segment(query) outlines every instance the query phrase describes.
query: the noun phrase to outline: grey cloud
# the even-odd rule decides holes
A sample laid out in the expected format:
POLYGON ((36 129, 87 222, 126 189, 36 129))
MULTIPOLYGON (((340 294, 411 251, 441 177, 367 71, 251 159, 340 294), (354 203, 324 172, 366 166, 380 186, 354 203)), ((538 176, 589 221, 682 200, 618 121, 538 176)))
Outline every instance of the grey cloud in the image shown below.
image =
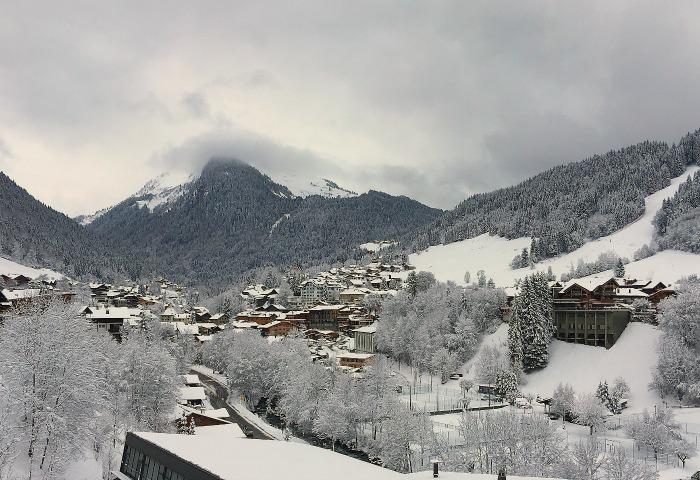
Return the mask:
MULTIPOLYGON (((406 195, 445 209, 454 206, 464 196, 517 182, 546 168, 649 138, 675 142, 685 132, 700 127, 700 98, 695 91, 700 82, 698 2, 682 1, 668 5, 650 1, 588 2, 457 1, 435 2, 309 0, 271 4, 247 1, 194 3, 177 1, 153 2, 131 10, 120 3, 74 9, 55 1, 38 7, 19 1, 6 6, 0 20, 0 130, 11 124, 19 137, 4 134, 16 157, 23 158, 22 140, 39 138, 53 150, 103 169, 128 170, 145 178, 159 169, 230 151, 266 171, 319 171, 354 190, 375 188, 406 195)), ((62 184, 79 192, 77 179, 66 178, 62 184)), ((113 184, 128 194, 134 181, 113 184)))

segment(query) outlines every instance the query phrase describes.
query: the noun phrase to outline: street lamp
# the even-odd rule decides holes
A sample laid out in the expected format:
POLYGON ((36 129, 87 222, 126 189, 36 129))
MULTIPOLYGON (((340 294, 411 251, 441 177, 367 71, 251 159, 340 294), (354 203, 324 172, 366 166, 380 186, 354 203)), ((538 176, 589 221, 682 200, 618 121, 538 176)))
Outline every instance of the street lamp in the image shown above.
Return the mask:
POLYGON ((434 454, 430 456, 430 462, 433 466, 433 478, 437 478, 439 475, 439 464, 443 462, 442 461, 441 457, 438 455, 434 454))

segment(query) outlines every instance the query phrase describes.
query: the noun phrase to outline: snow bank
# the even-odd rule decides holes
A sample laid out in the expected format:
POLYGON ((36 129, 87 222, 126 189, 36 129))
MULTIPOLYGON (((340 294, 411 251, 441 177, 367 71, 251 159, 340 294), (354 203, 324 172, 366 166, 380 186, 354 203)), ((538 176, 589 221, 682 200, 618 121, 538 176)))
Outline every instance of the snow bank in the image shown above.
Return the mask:
POLYGON ((568 343, 554 339, 550 346, 550 357, 548 366, 542 370, 526 376, 527 384, 522 387, 524 391, 545 396, 550 396, 559 382, 570 383, 577 393, 593 392, 600 381, 606 380, 610 383, 617 377, 623 377, 630 387, 629 412, 634 412, 649 408, 661 401, 656 393, 648 389, 656 362, 656 345, 661 332, 655 327, 647 324, 630 323, 614 346, 608 350, 598 347, 568 343))
POLYGON ((43 268, 39 269, 25 266, 7 259, 0 257, 0 274, 20 274, 32 278, 38 277, 45 274, 49 279, 56 280, 66 278, 64 275, 49 269, 43 268))
MULTIPOLYGON (((422 252, 410 255, 410 262, 415 265, 417 270, 432 271, 438 280, 464 283, 464 272, 469 270, 473 281, 478 270, 483 269, 489 277, 492 277, 498 286, 512 286, 516 280, 530 273, 530 268, 511 270, 509 264, 515 255, 530 246, 530 239, 525 237, 511 240, 488 234, 484 234, 477 237, 449 244, 431 247, 422 252)), ((645 212, 639 219, 611 235, 588 242, 578 249, 565 255, 539 262, 536 266, 537 270, 546 271, 549 266, 557 276, 568 271, 580 261, 594 261, 602 252, 612 251, 631 260, 635 251, 651 242, 654 231, 652 221, 662 204, 663 200, 674 195, 682 182, 699 170, 699 166, 692 166, 682 175, 673 179, 670 186, 656 192, 645 198, 645 212)), ((630 275, 651 276, 658 272, 675 271, 672 266, 662 271, 663 262, 672 259, 688 263, 684 271, 699 271, 700 255, 676 252, 668 256, 661 256, 658 260, 640 261, 641 265, 630 264, 630 275)))

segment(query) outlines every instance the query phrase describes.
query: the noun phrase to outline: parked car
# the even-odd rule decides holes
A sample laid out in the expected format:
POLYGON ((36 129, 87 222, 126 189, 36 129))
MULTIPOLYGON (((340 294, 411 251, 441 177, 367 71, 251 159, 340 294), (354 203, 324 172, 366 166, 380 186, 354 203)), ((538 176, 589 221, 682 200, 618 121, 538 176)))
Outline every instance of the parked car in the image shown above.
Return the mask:
POLYGON ((515 399, 514 404, 517 408, 529 409, 533 408, 529 401, 525 398, 521 397, 519 397, 515 399))
POLYGON ((457 380, 462 376, 456 373, 452 373, 449 378, 452 380, 457 380))
POLYGON ((548 415, 549 419, 553 420, 557 420, 561 419, 561 415, 559 413, 555 412, 550 412, 548 415))

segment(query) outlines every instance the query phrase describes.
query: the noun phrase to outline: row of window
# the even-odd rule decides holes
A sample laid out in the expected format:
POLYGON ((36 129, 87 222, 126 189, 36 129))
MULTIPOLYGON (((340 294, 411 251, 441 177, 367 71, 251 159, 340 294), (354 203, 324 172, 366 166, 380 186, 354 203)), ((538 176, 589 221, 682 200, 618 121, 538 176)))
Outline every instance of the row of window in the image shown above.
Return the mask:
POLYGON ((126 444, 125 447, 120 471, 135 480, 184 480, 182 476, 166 467, 148 456, 126 444))

